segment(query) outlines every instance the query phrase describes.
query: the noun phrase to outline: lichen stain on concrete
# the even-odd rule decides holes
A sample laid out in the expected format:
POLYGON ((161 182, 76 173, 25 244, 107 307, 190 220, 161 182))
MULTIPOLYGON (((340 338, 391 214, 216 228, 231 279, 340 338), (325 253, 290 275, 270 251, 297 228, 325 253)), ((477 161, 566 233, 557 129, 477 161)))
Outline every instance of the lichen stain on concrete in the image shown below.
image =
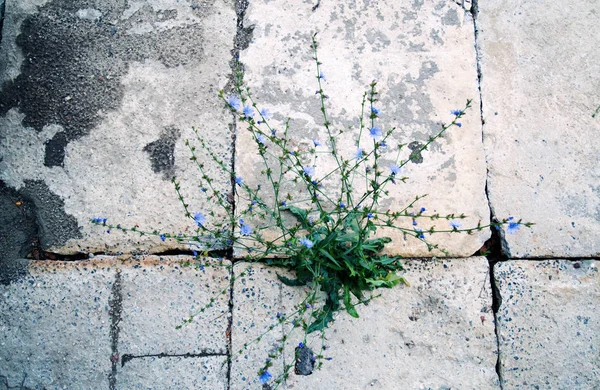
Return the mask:
POLYGON ((175 162, 174 150, 177 141, 181 135, 181 131, 179 129, 172 127, 168 127, 163 130, 158 140, 157 140, 146 145, 143 150, 148 153, 152 166, 152 170, 156 173, 163 173, 163 178, 169 181, 174 174, 175 162))
MULTIPOLYGON (((127 73, 129 63, 151 59, 161 61, 167 68, 201 62, 203 58, 204 31, 198 24, 149 32, 137 35, 129 33, 139 18, 152 25, 165 20, 164 12, 156 12, 148 5, 138 9, 135 18, 123 20, 122 16, 128 7, 128 2, 124 0, 107 2, 98 1, 90 3, 102 16, 96 19, 79 17, 77 13, 83 5, 76 2, 54 0, 39 9, 38 13, 28 17, 22 24, 16 43, 22 51, 24 57, 19 76, 3 85, 0 94, 0 115, 5 115, 10 108, 17 107, 25 116, 22 126, 31 127, 40 132, 45 125, 58 124, 64 128, 64 132, 57 133, 46 145, 45 166, 63 166, 66 145, 71 142, 89 133, 102 119, 104 114, 120 107, 124 94, 121 78, 127 73)), ((211 10, 196 11, 198 17, 210 17, 211 10)))

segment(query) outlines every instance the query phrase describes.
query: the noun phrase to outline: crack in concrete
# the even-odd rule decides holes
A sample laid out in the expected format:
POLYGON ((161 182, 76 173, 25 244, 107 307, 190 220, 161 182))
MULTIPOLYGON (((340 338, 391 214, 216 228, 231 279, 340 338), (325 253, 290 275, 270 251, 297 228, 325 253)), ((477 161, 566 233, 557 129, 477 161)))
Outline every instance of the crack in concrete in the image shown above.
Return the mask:
POLYGON ((171 354, 166 353, 154 354, 139 355, 125 354, 121 357, 121 367, 124 367, 126 363, 134 359, 141 359, 150 357, 163 358, 181 357, 186 358, 193 358, 214 357, 218 357, 227 356, 227 353, 217 352, 203 352, 199 353, 171 354))
MULTIPOLYGON (((493 271, 496 263, 507 259, 502 250, 501 239, 498 231, 490 226, 491 238, 484 244, 483 248, 487 248, 487 252, 486 256, 488 260, 490 286, 492 294, 492 310, 494 314, 494 331, 496 338, 496 351, 497 357, 495 369, 498 379, 500 390, 503 390, 503 377, 501 368, 500 347, 500 339, 497 313, 502 303, 502 298, 499 290, 495 282, 493 271)), ((479 13, 478 0, 472 0, 470 10, 467 11, 464 5, 464 0, 459 3, 466 12, 470 12, 473 22, 475 58, 476 62, 477 78, 480 106, 479 105, 482 137, 482 146, 486 140, 484 131, 485 121, 483 113, 482 76, 481 60, 479 48, 479 31, 477 22, 477 18, 479 13)), ((486 155, 486 176, 485 193, 490 211, 490 221, 495 219, 493 207, 491 203, 489 191, 489 169, 486 155)))
POLYGON ((109 301, 109 313, 111 321, 110 327, 111 349, 111 372, 109 375, 109 390, 115 390, 116 388, 117 364, 119 360, 118 346, 120 329, 120 323, 122 320, 122 280, 120 271, 118 269, 116 274, 109 301))

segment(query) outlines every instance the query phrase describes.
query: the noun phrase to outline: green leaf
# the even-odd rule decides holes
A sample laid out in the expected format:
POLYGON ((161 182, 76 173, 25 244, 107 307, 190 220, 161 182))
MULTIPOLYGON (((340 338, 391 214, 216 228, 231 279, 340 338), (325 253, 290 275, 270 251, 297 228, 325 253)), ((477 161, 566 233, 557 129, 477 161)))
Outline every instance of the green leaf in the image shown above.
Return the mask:
POLYGON ((298 221, 302 224, 303 228, 310 228, 310 224, 308 221, 308 211, 305 210, 294 206, 285 206, 287 207, 283 207, 280 209, 288 211, 294 215, 298 221))
POLYGON ((366 278, 366 280, 369 284, 371 286, 376 288, 383 287, 387 288, 391 288, 395 286, 400 283, 407 285, 409 284, 403 277, 399 276, 393 272, 389 272, 385 278, 376 279, 366 278))
POLYGON ((305 286, 307 282, 306 280, 296 279, 291 279, 283 276, 278 273, 276 273, 279 280, 284 284, 288 286, 305 286))
POLYGON ((333 322, 333 310, 328 309, 326 310, 322 309, 322 310, 317 316, 314 322, 311 323, 307 328, 307 334, 309 334, 316 331, 320 331, 328 327, 329 323, 333 322))
POLYGON ((320 247, 319 252, 331 261, 335 266, 329 265, 330 268, 340 271, 343 269, 339 262, 330 254, 322 248, 321 249, 320 247))
POLYGON ((354 306, 351 302, 351 298, 350 291, 348 287, 349 286, 344 286, 344 293, 343 300, 346 310, 351 316, 355 318, 359 318, 358 312, 356 310, 354 306))

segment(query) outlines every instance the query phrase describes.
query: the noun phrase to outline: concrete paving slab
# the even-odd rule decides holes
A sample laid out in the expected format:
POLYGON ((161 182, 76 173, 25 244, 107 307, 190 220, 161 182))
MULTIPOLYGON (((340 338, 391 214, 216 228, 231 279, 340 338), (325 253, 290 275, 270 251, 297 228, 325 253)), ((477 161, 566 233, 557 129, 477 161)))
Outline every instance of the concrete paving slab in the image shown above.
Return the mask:
POLYGON ((127 362, 124 366, 119 368, 116 389, 123 389, 206 389, 223 390, 227 389, 227 357, 153 357, 137 358, 127 362))
MULTIPOLYGON (((117 234, 91 225, 90 218, 107 218, 109 223, 173 233, 194 233, 195 222, 186 218, 170 179, 175 175, 182 183, 182 191, 192 212, 216 212, 214 220, 222 221, 227 214, 211 204, 200 190, 199 173, 184 142, 194 138, 193 125, 210 142, 216 153, 227 162, 232 160, 231 115, 224 108, 216 93, 226 85, 231 71, 229 65, 236 29, 236 15, 233 3, 225 0, 206 2, 168 0, 157 2, 130 2, 122 0, 95 3, 88 7, 74 1, 23 0, 7 2, 0 53, 0 150, 3 157, 0 163, 0 180, 19 192, 19 196, 35 205, 42 249, 64 254, 80 252, 153 251, 179 247, 174 241, 163 242, 156 237, 117 234)), ((214 179, 213 185, 224 194, 231 190, 230 178, 209 161, 204 168, 214 179)))
MULTIPOLYGON (((376 291, 383 295, 368 305, 358 307, 359 320, 342 313, 327 333, 325 356, 333 359, 324 363, 323 368, 308 376, 298 376, 292 372, 286 384, 286 388, 305 389, 317 388, 346 389, 381 388, 425 388, 499 389, 495 367, 497 358, 488 264, 485 258, 475 257, 469 259, 423 260, 405 261, 406 277, 412 286, 376 291)), ((276 275, 276 270, 253 264, 250 276, 236 280, 234 288, 234 304, 232 338, 232 349, 235 351, 277 322, 276 313, 288 313, 302 301, 304 288, 282 286, 276 275)), ((231 387, 238 389, 259 389, 258 370, 263 365, 268 353, 287 330, 280 327, 265 336, 258 345, 253 345, 232 363, 231 387)), ((292 333, 285 350, 288 365, 302 335, 292 333)), ((278 359, 269 372, 275 377, 282 372, 285 363, 278 359)), ((309 346, 318 353, 321 340, 309 340, 309 346)), ((237 274, 248 266, 241 262, 233 268, 237 274)))
POLYGON ((16 388, 54 389, 63 388, 76 389, 109 388, 109 377, 112 368, 111 357, 111 298, 116 272, 115 260, 106 259, 81 262, 29 262, 27 275, 7 285, 0 285, 0 373, 6 379, 6 385, 16 388))
POLYGON ((479 3, 479 15, 477 19, 479 53, 481 58, 483 114, 485 119, 484 140, 488 165, 488 192, 493 214, 501 218, 510 215, 538 224, 532 229, 504 236, 504 247, 510 258, 538 257, 573 258, 600 256, 600 194, 598 185, 600 174, 598 147, 600 130, 600 116, 592 117, 600 102, 600 53, 596 49, 600 44, 600 35, 592 33, 600 23, 596 2, 580 0, 569 3, 569 9, 578 10, 574 13, 565 12, 563 4, 549 1, 535 2, 493 0, 479 3))
POLYGON ((598 357, 600 349, 600 316, 597 311, 600 298, 600 261, 585 260, 577 261, 557 260, 537 261, 517 260, 498 263, 494 266, 494 278, 502 300, 497 316, 500 358, 500 372, 504 389, 535 388, 593 389, 600 387, 600 365, 598 357))
POLYGON ((194 258, 190 256, 145 256, 124 261, 121 266, 122 319, 119 336, 119 349, 121 356, 138 356, 163 354, 172 355, 218 353, 225 354, 227 349, 227 330, 229 318, 229 286, 230 282, 229 271, 226 267, 231 264, 227 261, 219 261, 215 259, 201 259, 203 266, 194 265, 194 258), (198 314, 192 322, 184 325, 181 329, 175 329, 192 315, 210 303, 211 298, 215 302, 202 313, 198 314))
MULTIPOLYGON (((245 66, 245 78, 261 108, 267 108, 272 115, 271 126, 282 136, 285 119, 290 118, 290 148, 298 153, 310 150, 315 139, 323 145, 315 149, 324 152, 329 148, 320 109, 315 67, 310 47, 312 34, 317 33, 323 72, 326 77, 323 87, 328 96, 327 105, 329 120, 335 135, 346 130, 336 143, 344 158, 351 160, 355 154, 362 95, 373 80, 378 81, 380 118, 378 124, 382 129, 397 128, 382 159, 386 172, 394 157, 398 143, 410 144, 400 156, 405 159, 440 128, 440 124, 452 122, 451 110, 463 108, 467 99, 473 99, 473 107, 463 119, 461 128, 456 128, 402 170, 402 175, 410 177, 406 184, 390 186, 390 195, 380 201, 380 210, 401 210, 417 195, 429 195, 415 205, 417 211, 423 206, 432 214, 466 213, 469 217, 462 225, 477 225, 478 220, 488 221, 489 213, 485 192, 485 162, 482 146, 473 22, 470 13, 455 2, 382 2, 375 4, 360 1, 351 3, 323 1, 313 10, 314 4, 287 0, 267 1, 250 1, 245 16, 244 26, 253 26, 252 39, 248 48, 240 53, 240 60, 245 66)), ((237 139, 236 172, 253 188, 259 183, 267 187, 260 158, 255 151, 255 142, 241 123, 237 139)), ((489 236, 489 231, 473 235, 438 236, 431 238, 455 256, 471 256, 489 236)), ((384 232, 395 240, 391 251, 408 256, 433 256, 422 243, 405 237, 400 231, 384 232)), ((280 191, 284 196, 289 192, 297 202, 306 197, 306 188, 287 181, 280 191)), ((315 165, 316 178, 321 178, 334 166, 326 154, 320 154, 315 165)), ((364 131, 362 145, 368 153, 374 146, 364 131)), ((335 179, 323 184, 335 194, 335 179)), ((356 180, 355 189, 359 194, 364 182, 356 180)), ((315 162, 305 155, 302 159, 309 165, 315 162)), ((267 142, 271 152, 277 152, 276 147, 267 142)), ((240 199, 242 210, 249 200, 240 199)), ((437 225, 447 229, 447 220, 437 225)), ((405 226, 413 229, 409 218, 405 226)), ((262 231, 266 238, 270 231, 262 231)), ((268 135, 270 130, 262 125, 268 135)))

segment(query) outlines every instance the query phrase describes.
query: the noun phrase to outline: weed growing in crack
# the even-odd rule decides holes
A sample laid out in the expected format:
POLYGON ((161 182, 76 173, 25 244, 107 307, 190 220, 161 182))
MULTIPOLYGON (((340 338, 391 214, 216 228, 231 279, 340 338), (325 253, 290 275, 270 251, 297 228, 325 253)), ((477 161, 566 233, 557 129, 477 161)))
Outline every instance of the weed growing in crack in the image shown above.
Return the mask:
MULTIPOLYGON (((176 179, 172 181, 186 215, 197 227, 194 235, 179 235, 112 225, 102 218, 94 218, 93 222, 106 228, 157 236, 162 240, 174 240, 203 248, 205 256, 212 249, 231 248, 248 262, 257 262, 288 269, 295 277, 277 276, 287 286, 304 286, 306 295, 291 313, 278 313, 276 321, 259 336, 234 353, 231 360, 276 328, 285 330, 278 347, 271 350, 257 373, 260 382, 272 384, 275 389, 288 377, 292 368, 301 373, 322 366, 326 356, 325 331, 335 320, 337 313, 344 311, 353 317, 359 317, 359 308, 378 296, 373 290, 409 283, 402 277, 401 257, 384 251, 392 240, 381 232, 396 230, 426 246, 429 251, 451 255, 428 238, 439 233, 471 234, 491 227, 499 229, 503 225, 510 234, 533 224, 510 218, 463 228, 465 214, 429 214, 426 209, 415 205, 426 195, 418 195, 402 209, 395 211, 381 208, 381 201, 390 195, 390 189, 409 179, 402 175, 403 168, 452 128, 461 126, 461 119, 472 105, 469 99, 463 108, 452 111, 451 121, 443 126, 424 143, 417 146, 405 157, 403 144, 395 145, 391 137, 395 129, 385 129, 378 123, 381 113, 376 82, 371 83, 363 95, 358 128, 353 134, 355 148, 347 155, 337 143, 343 137, 348 137, 348 133, 340 130, 330 122, 324 85, 326 79, 317 55, 317 41, 313 35, 312 45, 318 88, 315 94, 320 101, 324 138, 313 139, 309 147, 298 147, 289 136, 289 118, 281 131, 272 125, 270 110, 260 107, 244 80, 240 63, 234 73, 234 94, 228 95, 221 91, 220 96, 225 106, 249 132, 262 165, 260 173, 263 184, 256 184, 257 180, 241 177, 211 149, 207 141, 195 129, 198 145, 185 141, 199 170, 201 190, 214 205, 223 209, 230 219, 216 222, 213 210, 205 214, 191 210, 176 179), (219 191, 206 171, 202 159, 206 157, 212 159, 231 180, 235 192, 228 194, 219 191), (285 344, 293 339, 298 343, 290 363, 284 365, 284 372, 274 375, 271 369, 275 360, 283 358, 285 344), (320 333, 320 346, 316 354, 306 345, 312 333, 320 333), (285 191, 286 186, 294 188, 294 194, 285 191)), ((213 297, 208 304, 184 321, 184 326, 215 303, 213 297)), ((249 268, 234 277, 239 279, 249 275, 249 268)))

